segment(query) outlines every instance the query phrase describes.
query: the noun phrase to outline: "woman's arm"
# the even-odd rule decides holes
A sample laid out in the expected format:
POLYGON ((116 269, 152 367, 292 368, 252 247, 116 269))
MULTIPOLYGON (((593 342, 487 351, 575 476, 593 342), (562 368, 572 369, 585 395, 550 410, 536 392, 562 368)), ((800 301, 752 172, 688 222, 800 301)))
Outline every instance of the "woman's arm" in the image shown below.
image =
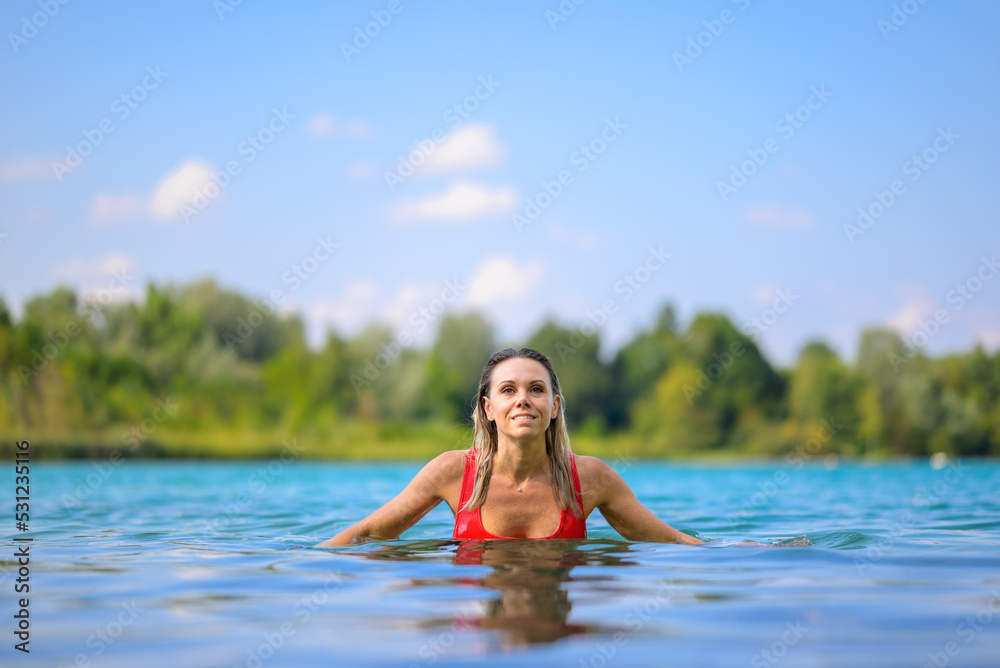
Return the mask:
POLYGON ((620 474, 604 462, 596 458, 588 458, 589 480, 592 486, 584 491, 595 495, 592 502, 612 527, 628 540, 655 542, 669 542, 689 544, 699 544, 703 541, 678 531, 664 522, 642 504, 620 474))
POLYGON ((363 542, 367 540, 396 538, 411 527, 441 502, 452 495, 455 481, 461 482, 464 451, 449 451, 438 456, 422 468, 408 485, 395 497, 370 515, 326 541, 319 543, 316 547, 337 547, 363 542))

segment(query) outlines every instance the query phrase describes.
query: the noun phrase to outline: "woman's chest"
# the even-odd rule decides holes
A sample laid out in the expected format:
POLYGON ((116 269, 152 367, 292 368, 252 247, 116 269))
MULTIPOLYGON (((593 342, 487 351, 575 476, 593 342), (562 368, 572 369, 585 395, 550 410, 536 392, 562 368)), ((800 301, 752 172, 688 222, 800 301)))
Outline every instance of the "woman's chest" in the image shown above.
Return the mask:
POLYGON ((495 491, 491 489, 479 511, 483 527, 488 533, 499 536, 518 538, 538 538, 551 536, 559 531, 562 521, 562 511, 556 502, 551 490, 547 488, 520 492, 495 491))

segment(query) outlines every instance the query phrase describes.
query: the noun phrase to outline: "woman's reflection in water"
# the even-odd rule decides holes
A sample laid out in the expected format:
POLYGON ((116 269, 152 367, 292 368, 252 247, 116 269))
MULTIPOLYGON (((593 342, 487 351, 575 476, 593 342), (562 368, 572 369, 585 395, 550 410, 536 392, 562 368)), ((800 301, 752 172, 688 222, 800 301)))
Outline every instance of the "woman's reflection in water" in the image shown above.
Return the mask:
MULTIPOLYGON (((451 562, 460 566, 488 566, 493 570, 485 575, 466 576, 462 571, 445 578, 411 578, 413 587, 468 586, 493 590, 498 596, 483 596, 481 604, 458 615, 420 619, 417 624, 429 631, 447 626, 447 633, 490 632, 499 642, 502 649, 514 649, 532 644, 548 643, 577 634, 612 634, 625 628, 600 624, 575 624, 568 621, 573 605, 566 583, 572 581, 571 572, 575 566, 624 566, 636 564, 628 556, 631 551, 629 542, 614 540, 561 540, 502 539, 462 541, 456 545, 455 541, 414 541, 383 544, 376 548, 357 552, 358 556, 375 560, 419 560, 433 554, 452 553, 451 562)), ((434 655, 434 648, 428 648, 429 655, 434 655)))
MULTIPOLYGON (((462 619, 455 625, 499 631, 498 637, 504 648, 512 648, 538 643, 547 643, 572 635, 595 631, 586 625, 569 623, 568 618, 573 605, 564 583, 571 580, 570 573, 575 566, 597 562, 609 565, 627 563, 618 556, 603 550, 580 550, 581 540, 506 540, 466 541, 460 544, 454 560, 456 564, 491 566, 494 570, 481 578, 466 581, 496 591, 500 596, 485 600, 482 616, 462 619)), ((613 551, 628 551, 621 545, 610 544, 613 551)))

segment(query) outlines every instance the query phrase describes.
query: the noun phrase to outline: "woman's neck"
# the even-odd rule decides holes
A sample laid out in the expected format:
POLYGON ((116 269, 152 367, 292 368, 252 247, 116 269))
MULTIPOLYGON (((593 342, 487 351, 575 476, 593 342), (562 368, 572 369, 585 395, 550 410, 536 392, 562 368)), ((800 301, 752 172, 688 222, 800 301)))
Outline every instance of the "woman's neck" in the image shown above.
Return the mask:
POLYGON ((498 447, 494 462, 495 467, 499 467, 505 472, 519 481, 540 472, 548 460, 544 438, 523 443, 506 439, 502 435, 498 442, 498 447))

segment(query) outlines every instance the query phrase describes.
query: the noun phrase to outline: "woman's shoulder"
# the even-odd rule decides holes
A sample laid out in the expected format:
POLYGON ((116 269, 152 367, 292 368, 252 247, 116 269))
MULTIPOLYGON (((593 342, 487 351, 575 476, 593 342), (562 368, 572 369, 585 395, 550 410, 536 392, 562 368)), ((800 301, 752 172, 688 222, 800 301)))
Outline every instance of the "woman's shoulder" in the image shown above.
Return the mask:
POLYGON ((468 450, 452 450, 441 453, 429 462, 424 468, 427 473, 432 474, 441 479, 459 478, 463 477, 465 460, 468 450))
POLYGON ((588 488, 592 488, 612 482, 621 477, 615 469, 598 457, 579 455, 574 455, 578 473, 582 484, 588 488))
POLYGON ((457 463, 464 462, 469 452, 468 448, 461 450, 452 450, 446 451, 440 454, 433 459, 432 462, 437 462, 441 465, 451 465, 457 463))
POLYGON ((578 470, 597 471, 603 470, 611 467, 598 457, 575 454, 573 456, 578 470))

